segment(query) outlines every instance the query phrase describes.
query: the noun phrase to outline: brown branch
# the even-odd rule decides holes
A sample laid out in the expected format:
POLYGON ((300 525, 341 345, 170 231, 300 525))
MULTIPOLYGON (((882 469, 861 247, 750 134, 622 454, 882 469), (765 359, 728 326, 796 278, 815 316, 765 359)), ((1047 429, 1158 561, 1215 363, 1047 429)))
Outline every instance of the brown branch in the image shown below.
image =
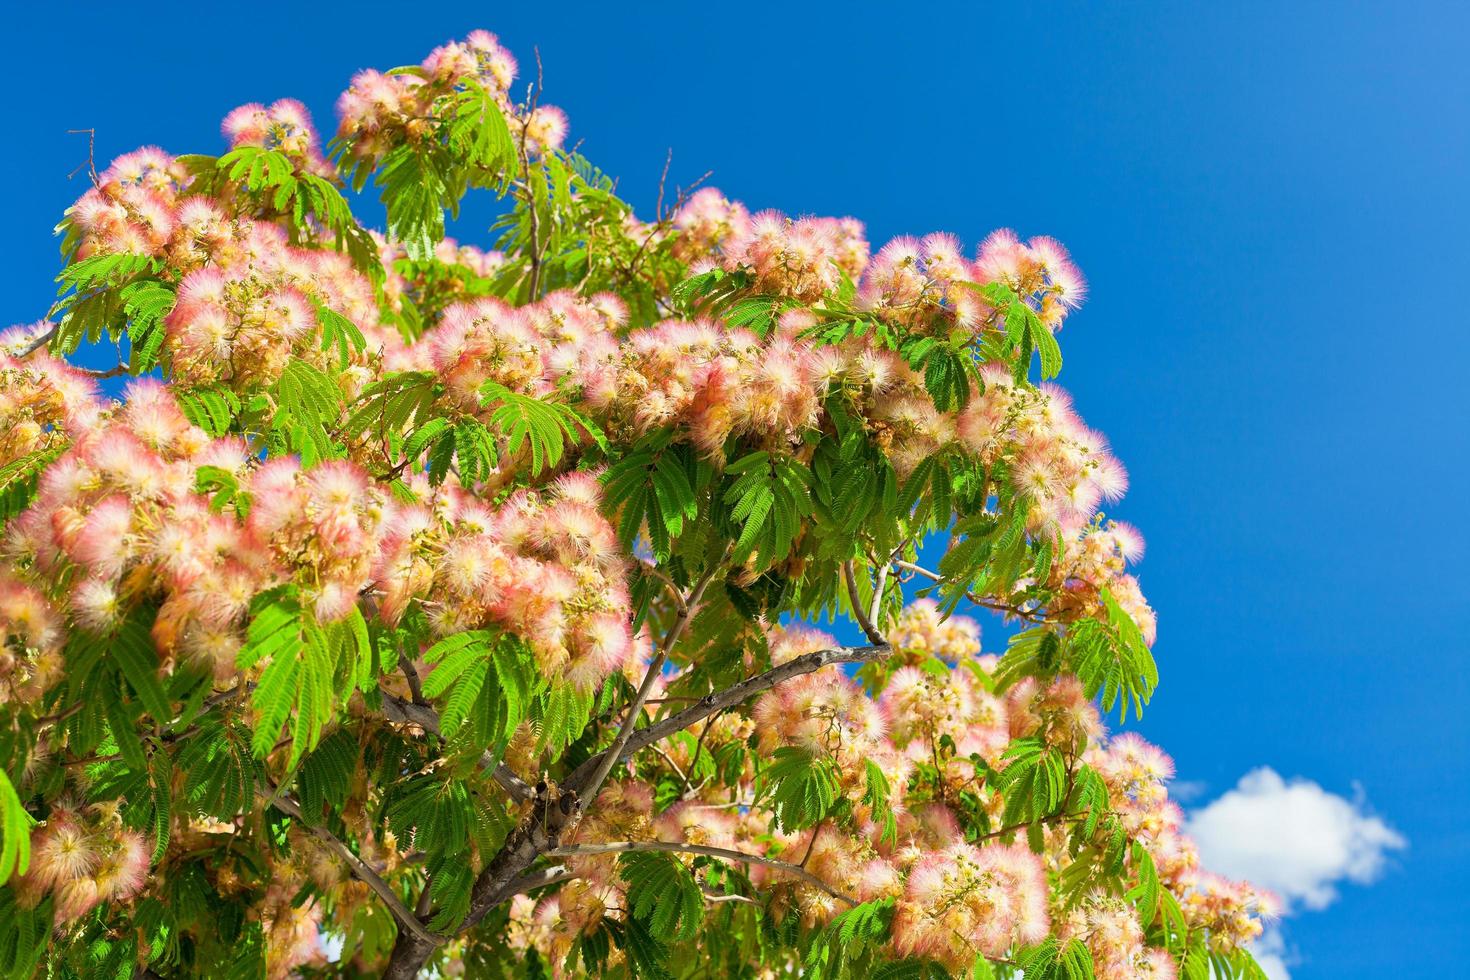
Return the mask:
POLYGON ((374 870, 329 831, 308 821, 298 805, 290 798, 273 788, 270 794, 257 790, 258 794, 276 808, 291 816, 347 864, 352 873, 378 895, 402 927, 430 946, 442 945, 446 938, 429 931, 418 917, 405 906, 397 894, 374 870))
POLYGON ((643 706, 660 674, 670 652, 690 622, 709 584, 723 567, 725 558, 724 554, 712 564, 694 585, 647 671, 616 737, 608 750, 588 762, 598 761, 585 787, 573 780, 569 782, 583 801, 594 801, 597 794, 612 768, 619 762, 632 735, 643 706))
POLYGON ((513 894, 519 894, 539 888, 548 886, 579 877, 577 874, 562 866, 553 866, 520 876, 511 884, 514 889, 513 894))
MULTIPOLYGON (((428 704, 417 704, 380 690, 383 700, 383 714, 390 722, 414 724, 434 734, 440 734, 438 713, 428 704)), ((517 802, 525 802, 535 797, 535 790, 503 763, 498 763, 490 753, 482 753, 480 761, 482 767, 489 769, 496 782, 517 802)))
MULTIPOLYGON (((1041 622, 1045 620, 1045 612, 1041 610, 1026 610, 1016 606, 974 594, 968 590, 964 597, 973 604, 987 609, 1009 615, 1013 615, 1031 622, 1041 622)), ((944 576, 910 562, 898 560, 892 563, 897 567, 937 582, 945 581, 944 576)))
MULTIPOLYGON (((718 693, 707 696, 691 707, 633 732, 624 746, 623 753, 625 757, 689 727, 701 719, 736 705, 787 680, 831 665, 872 662, 887 656, 891 648, 886 644, 829 649, 804 654, 761 674, 753 676, 718 693)), ((582 763, 565 781, 568 786, 579 787, 587 777, 587 773, 610 753, 610 749, 582 763)))
POLYGON ((114 367, 106 370, 74 367, 73 369, 83 374, 95 379, 106 379, 120 376, 128 374, 130 370, 127 364, 119 364, 114 367))
POLYGON ((704 855, 742 863, 763 865, 791 875, 837 899, 853 906, 859 904, 856 899, 834 888, 821 879, 797 865, 774 858, 730 849, 700 845, 659 841, 623 841, 611 843, 571 845, 546 852, 548 856, 558 857, 651 851, 704 855))
POLYGON ((884 636, 875 626, 864 609, 858 590, 853 569, 853 562, 849 560, 842 564, 842 571, 849 597, 853 616, 869 640, 875 644, 886 645, 886 640, 884 636))
POLYGON ((49 344, 56 334, 59 328, 59 324, 52 324, 49 328, 33 339, 25 346, 13 355, 17 359, 22 359, 34 353, 49 344))
MULTIPOLYGON (((604 778, 618 760, 687 727, 705 717, 736 704, 787 679, 834 664, 864 662, 886 656, 890 649, 884 645, 816 651, 799 657, 706 698, 690 708, 640 729, 620 731, 620 743, 589 759, 569 775, 554 798, 538 792, 529 819, 510 833, 500 851, 488 862, 477 877, 471 893, 470 911, 460 926, 461 933, 475 927, 494 907, 529 887, 537 887, 527 872, 537 859, 560 848, 560 835, 580 814, 583 800, 596 798, 586 790, 598 772, 604 778)), ((408 980, 415 977, 435 947, 411 934, 400 931, 383 980, 408 980)), ((672 644, 682 632, 683 626, 669 632, 664 644, 672 644)), ((641 704, 630 712, 629 719, 636 719, 641 704)), ((399 701, 407 710, 415 707, 399 701)), ((390 701, 385 694, 385 709, 390 701)))

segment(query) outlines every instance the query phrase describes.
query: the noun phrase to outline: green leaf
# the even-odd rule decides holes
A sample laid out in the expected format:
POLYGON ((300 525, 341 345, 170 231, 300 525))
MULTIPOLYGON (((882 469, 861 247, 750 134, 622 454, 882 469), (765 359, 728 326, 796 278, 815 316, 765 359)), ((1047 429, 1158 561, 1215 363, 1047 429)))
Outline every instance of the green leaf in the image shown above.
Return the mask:
POLYGON ((482 631, 468 631, 443 638, 424 653, 424 661, 433 666, 422 682, 424 697, 444 700, 440 718, 441 733, 449 740, 463 735, 480 751, 487 749, 498 756, 529 711, 537 676, 532 655, 523 641, 511 635, 482 631))
POLYGON ((770 807, 777 826, 784 830, 796 830, 815 825, 828 816, 838 796, 838 783, 833 761, 827 757, 817 757, 797 747, 783 747, 776 750, 771 761, 760 774, 758 782, 758 797, 770 807))
POLYGON ((129 685, 157 724, 167 726, 174 719, 173 709, 159 676, 159 662, 146 625, 136 618, 129 618, 120 628, 109 644, 109 649, 129 685))
POLYGON ((24 808, 7 773, 0 768, 0 839, 0 876, 1 886, 14 874, 24 875, 28 869, 30 857, 30 831, 36 822, 24 808))
POLYGON ((152 827, 154 835, 154 847, 151 860, 154 865, 165 855, 169 842, 172 817, 172 765, 166 752, 156 751, 150 756, 148 766, 152 813, 152 827))
POLYGON ((1145 847, 1140 843, 1134 843, 1131 849, 1137 884, 1127 892, 1127 898, 1138 908, 1140 925, 1146 930, 1152 925, 1159 913, 1160 894, 1162 887, 1153 859, 1145 847))
POLYGON ((494 406, 490 420, 506 438, 508 452, 518 455, 525 446, 530 451, 532 476, 539 475, 543 470, 555 468, 560 462, 567 446, 580 442, 584 432, 600 445, 605 445, 605 437, 594 423, 566 405, 521 394, 493 381, 486 381, 481 386, 482 403, 486 408, 494 406))
POLYGON ((847 909, 832 919, 812 938, 805 957, 806 975, 814 980, 864 975, 865 957, 885 943, 889 937, 895 905, 893 898, 862 903, 847 909))
POLYGON ((0 523, 8 521, 29 506, 37 489, 40 477, 46 467, 65 452, 65 445, 38 450, 12 460, 0 468, 0 523))
POLYGON ((620 874, 627 883, 627 908, 631 916, 646 924, 650 934, 660 941, 680 941, 693 937, 702 919, 704 903, 701 890, 686 866, 671 854, 655 851, 630 853, 619 856, 620 874))
POLYGON ((334 682, 342 650, 334 649, 310 610, 302 605, 292 585, 263 592, 252 604, 253 617, 247 629, 246 641, 237 657, 237 668, 247 670, 263 660, 267 661, 251 698, 257 721, 251 745, 256 756, 263 757, 274 749, 287 721, 291 720, 291 749, 289 765, 294 767, 303 755, 317 745, 323 728, 334 714, 334 682))

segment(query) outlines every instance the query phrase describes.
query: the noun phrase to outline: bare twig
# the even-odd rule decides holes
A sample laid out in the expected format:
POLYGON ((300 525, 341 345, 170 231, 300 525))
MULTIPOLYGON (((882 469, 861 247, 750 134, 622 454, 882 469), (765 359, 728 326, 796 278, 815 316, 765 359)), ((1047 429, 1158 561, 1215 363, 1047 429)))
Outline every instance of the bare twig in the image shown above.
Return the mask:
POLYGON ((87 169, 91 183, 95 187, 100 186, 100 180, 95 165, 95 128, 67 130, 68 134, 86 134, 88 138, 88 151, 87 160, 76 168, 67 176, 69 180, 84 167, 87 169))
MULTIPOLYGON (((977 606, 1033 622, 1044 621, 1045 613, 1041 610, 1029 610, 983 597, 967 591, 965 595, 966 599, 977 606)), ((897 567, 937 582, 945 581, 942 575, 918 565, 906 561, 898 560, 892 563, 897 567)))
POLYGON ((655 213, 656 221, 660 226, 664 220, 663 204, 668 174, 672 160, 672 147, 667 150, 666 159, 659 182, 655 213))

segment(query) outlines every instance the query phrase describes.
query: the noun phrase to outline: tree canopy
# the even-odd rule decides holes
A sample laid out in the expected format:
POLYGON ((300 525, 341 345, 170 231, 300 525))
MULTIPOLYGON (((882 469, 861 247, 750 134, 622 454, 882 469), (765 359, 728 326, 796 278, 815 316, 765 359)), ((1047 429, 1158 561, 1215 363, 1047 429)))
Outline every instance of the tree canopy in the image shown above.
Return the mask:
POLYGON ((1139 532, 1103 513, 1127 489, 1124 469, 1058 386, 1061 328, 1085 297, 1084 278, 1058 241, 994 231, 969 255, 951 234, 895 239, 873 253, 858 220, 753 212, 709 186, 669 195, 642 221, 604 173, 566 143, 568 124, 492 35, 478 31, 409 67, 358 73, 340 99, 338 135, 324 148, 299 102, 241 106, 226 117, 221 157, 141 149, 112 162, 62 218, 61 295, 45 321, 0 335, 0 975, 22 977, 610 976, 1165 978, 1262 977, 1246 948, 1274 909, 1272 896, 1203 871, 1167 791, 1170 759, 1134 734, 1106 730, 1141 714, 1156 690, 1155 617, 1129 569, 1144 551, 1139 532), (446 220, 472 190, 502 200, 488 250, 446 239, 446 220), (1002 652, 983 654, 976 614, 1017 624, 1002 652), (842 616, 867 637, 848 647, 817 627, 842 616), (383 202, 381 234, 353 215, 364 193, 383 202), (117 348, 116 368, 80 368, 75 354, 117 348))

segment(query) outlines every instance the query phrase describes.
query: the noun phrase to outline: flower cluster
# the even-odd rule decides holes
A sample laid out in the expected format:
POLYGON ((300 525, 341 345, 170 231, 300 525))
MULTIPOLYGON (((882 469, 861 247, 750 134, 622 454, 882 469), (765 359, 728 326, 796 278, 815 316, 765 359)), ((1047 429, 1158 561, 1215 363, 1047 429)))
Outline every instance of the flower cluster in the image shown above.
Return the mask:
POLYGON ((1066 939, 1081 939, 1091 952, 1097 980, 1175 980, 1178 972, 1174 959, 1167 951, 1147 946, 1136 908, 1118 897, 1092 896, 1072 909, 1058 929, 1059 937, 1066 939))
POLYGON ((791 218, 776 211, 763 211, 750 218, 749 223, 724 239, 721 246, 726 269, 749 271, 754 277, 759 291, 810 302, 818 299, 837 288, 843 274, 855 280, 867 265, 869 249, 861 223, 851 218, 791 218))
MULTIPOLYGON (((34 504, 10 527, 8 551, 51 576, 68 567, 78 571, 66 599, 74 621, 97 632, 113 628, 137 602, 153 596, 162 601, 152 632, 161 652, 200 655, 223 677, 230 677, 253 597, 279 584, 295 583, 323 623, 340 619, 371 589, 381 598, 384 615, 395 620, 413 599, 423 601, 441 633, 498 625, 527 638, 549 676, 562 674, 584 687, 622 666, 633 652, 621 550, 599 507, 599 487, 590 475, 567 475, 545 495, 522 490, 494 509, 449 485, 435 495, 422 484, 423 505, 391 501, 363 470, 346 461, 324 462, 306 471, 294 457, 277 458, 257 467, 238 439, 213 440, 186 420, 163 385, 144 380, 131 385, 126 403, 46 470, 34 504), (195 487, 203 466, 231 474, 248 506, 217 513, 195 487)), ((8 631, 32 660, 58 642, 31 590, 17 584, 6 591, 8 631)), ((31 667, 43 679, 55 672, 31 667)))
POLYGON ((358 73, 337 103, 341 122, 338 136, 348 142, 348 153, 356 160, 374 162, 403 141, 414 143, 433 138, 436 123, 448 109, 448 96, 470 85, 478 86, 496 101, 517 134, 523 134, 528 152, 534 155, 561 146, 569 128, 565 114, 555 106, 514 107, 509 93, 517 73, 516 61, 491 33, 477 29, 463 41, 450 42, 434 49, 416 72, 384 74, 370 69, 358 73))
POLYGON ((12 702, 33 703, 58 680, 64 671, 62 650, 65 634, 60 615, 40 591, 6 573, 0 573, 0 704, 12 702))
POLYGON ((935 233, 918 240, 907 236, 892 240, 881 248, 864 272, 857 294, 858 307, 891 322, 902 324, 912 329, 922 329, 938 318, 948 327, 971 331, 979 329, 990 309, 971 285, 983 281, 965 258, 958 240, 950 234, 935 233))
POLYGON ((180 210, 180 198, 190 179, 187 169, 170 155, 155 147, 146 147, 120 157, 99 175, 95 185, 74 204, 68 215, 72 232, 79 236, 77 258, 85 258, 95 254, 126 254, 155 256, 187 261, 215 244, 210 240, 224 234, 222 214, 216 205, 201 197, 192 202, 187 210, 180 210))
POLYGON ((55 922, 58 929, 83 917, 100 903, 129 900, 143 888, 148 870, 151 850, 141 833, 124 828, 118 807, 107 804, 84 806, 56 804, 45 822, 33 832, 31 867, 17 885, 21 898, 30 904, 38 903, 48 892, 55 896, 55 922))
POLYGON ((1033 944, 1046 937, 1050 927, 1045 873, 1041 861, 1023 844, 979 848, 959 842, 939 852, 925 855, 911 869, 894 923, 894 946, 902 955, 931 956, 954 969, 964 969, 978 952, 999 958, 1016 943, 1033 944))
MULTIPOLYGON (((38 353, 23 362, 0 354, 0 468, 29 456, 61 450, 80 433, 94 426, 103 407, 92 381, 71 367, 44 354, 38 353)), ((29 335, 32 331, 21 328, 20 336, 29 335)))
POLYGON ((382 616, 392 623, 415 597, 422 602, 438 635, 495 625, 528 641, 545 676, 563 677, 584 690, 624 665, 638 653, 629 625, 630 607, 621 548, 611 527, 599 511, 600 487, 587 474, 570 474, 559 479, 547 492, 516 491, 497 508, 447 486, 425 503, 397 506, 388 518, 373 570, 382 616))
POLYGON ((674 245, 675 256, 691 266, 723 251, 728 243, 742 240, 749 234, 751 227, 750 213, 742 203, 727 199, 717 188, 707 187, 694 192, 674 215, 673 226, 677 233, 674 245))
POLYGON ((944 616, 934 599, 925 598, 914 601, 905 607, 886 632, 886 639, 904 663, 916 663, 929 658, 936 658, 947 663, 958 664, 979 656, 981 651, 979 623, 967 616, 944 616))
MULTIPOLYGON (((343 254, 330 250, 297 248, 288 244, 284 229, 268 222, 233 223, 218 228, 229 235, 210 251, 208 264, 192 269, 179 283, 177 303, 166 319, 165 355, 177 381, 197 385, 223 382, 240 391, 269 383, 280 376, 292 356, 335 371, 334 352, 320 349, 318 307, 326 307, 351 319, 362 331, 383 343, 386 332, 378 332, 378 311, 371 284, 343 254)), ((360 383, 365 377, 360 366, 352 376, 360 383)))
POLYGON ((222 124, 222 131, 232 147, 252 146, 282 152, 304 170, 331 179, 335 178, 335 170, 321 154, 318 137, 305 106, 295 99, 281 99, 267 107, 253 103, 240 106, 228 114, 222 124))
POLYGON ((128 401, 91 430, 81 434, 69 450, 43 473, 33 505, 9 525, 6 549, 9 556, 31 567, 32 573, 69 582, 65 601, 74 622, 98 632, 111 628, 144 598, 159 597, 163 603, 154 627, 155 640, 165 654, 179 649, 215 660, 233 655, 233 632, 267 575, 265 558, 229 516, 210 512, 208 501, 194 492, 198 467, 213 466, 229 472, 243 472, 248 453, 238 440, 213 440, 185 419, 167 390, 155 381, 139 381, 130 386, 128 401))
POLYGON ((1065 248, 1055 239, 1044 236, 1034 237, 1024 244, 1010 229, 1002 229, 993 233, 981 243, 974 266, 974 281, 981 283, 1002 283, 1031 302, 1045 324, 1053 330, 1059 329, 1067 314, 1079 306, 1086 296, 1086 282, 1065 248))

